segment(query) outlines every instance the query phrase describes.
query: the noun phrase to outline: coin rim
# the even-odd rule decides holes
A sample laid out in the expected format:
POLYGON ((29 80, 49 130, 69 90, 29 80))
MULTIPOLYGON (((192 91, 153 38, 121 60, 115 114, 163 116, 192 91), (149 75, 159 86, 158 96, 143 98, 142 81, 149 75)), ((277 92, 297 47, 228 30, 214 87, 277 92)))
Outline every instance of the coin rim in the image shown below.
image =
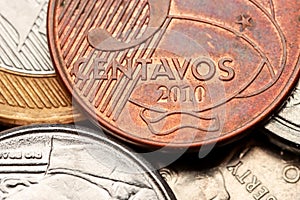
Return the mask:
MULTIPOLYGON (((18 127, 3 131, 0 134, 0 142, 5 142, 5 140, 11 139, 16 137, 32 135, 39 134, 47 134, 51 135, 56 134, 52 132, 57 132, 61 134, 78 136, 81 138, 87 138, 95 141, 101 143, 103 143, 114 148, 117 151, 125 155, 131 160, 135 163, 146 172, 147 176, 149 176, 153 182, 160 191, 164 198, 171 200, 176 199, 172 191, 167 184, 156 170, 154 170, 153 166, 141 156, 128 147, 125 146, 119 142, 112 138, 106 135, 104 136, 98 134, 97 131, 86 127, 73 125, 53 124, 43 124, 39 125, 33 125, 18 127)), ((156 192, 154 188, 152 189, 156 192)))
POLYGON ((55 80, 59 83, 59 88, 67 97, 71 103, 64 107, 54 108, 33 108, 35 109, 28 108, 16 107, 12 106, 7 103, 3 104, 0 104, 1 109, 0 114, 0 123, 7 125, 25 125, 42 123, 44 124, 53 123, 53 124, 57 123, 61 123, 66 124, 75 122, 80 121, 84 119, 84 117, 79 109, 72 102, 72 96, 67 89, 58 75, 58 73, 53 74, 44 76, 42 75, 34 75, 22 74, 8 71, 5 69, 0 69, 0 72, 16 77, 25 78, 31 78, 35 80, 42 79, 47 82, 51 79, 55 80), (10 107, 11 108, 15 108, 15 110, 11 111, 10 107), (42 113, 47 110, 47 113, 42 113), (49 119, 49 117, 51 111, 51 115, 49 119))
MULTIPOLYGON (((269 104, 265 110, 264 110, 253 119, 245 125, 234 130, 226 134, 219 137, 199 142, 181 143, 172 143, 157 141, 141 138, 139 138, 129 134, 114 126, 105 120, 99 117, 81 100, 80 96, 73 92, 73 86, 67 78, 66 74, 64 69, 59 67, 63 66, 61 59, 55 55, 60 55, 56 43, 55 32, 56 28, 54 25, 54 21, 56 10, 55 10, 58 0, 49 0, 48 12, 47 21, 47 33, 48 41, 50 52, 54 66, 65 85, 75 99, 80 105, 88 115, 92 117, 91 121, 105 130, 114 136, 127 142, 140 146, 148 148, 165 148, 169 149, 188 148, 192 150, 196 150, 200 147, 204 145, 219 144, 223 144, 232 141, 240 136, 244 136, 246 132, 256 127, 261 124, 265 120, 269 118, 281 105, 289 95, 298 82, 300 75, 300 52, 298 52, 298 58, 295 59, 297 62, 295 67, 291 70, 291 74, 287 81, 285 85, 284 90, 280 91, 279 95, 269 104)), ((282 77, 280 75, 279 79, 282 77)))

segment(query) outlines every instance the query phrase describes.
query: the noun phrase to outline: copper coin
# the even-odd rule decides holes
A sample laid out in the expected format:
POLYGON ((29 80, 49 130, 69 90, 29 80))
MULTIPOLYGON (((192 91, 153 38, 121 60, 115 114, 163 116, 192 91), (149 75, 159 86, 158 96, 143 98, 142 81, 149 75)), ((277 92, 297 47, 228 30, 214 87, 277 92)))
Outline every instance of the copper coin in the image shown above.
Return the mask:
POLYGON ((34 123, 68 123, 73 122, 74 117, 79 117, 78 111, 73 111, 70 93, 60 84, 50 58, 47 41, 46 30, 46 21, 48 0, 33 0, 29 1, 23 0, 15 1, 5 0, 1 0, 0 5, 0 122, 11 125, 22 125, 34 123))
POLYGON ((270 122, 264 126, 264 131, 269 137, 272 142, 276 144, 285 149, 287 149, 300 154, 300 82, 298 84, 292 93, 289 98, 280 112, 276 113, 270 122))
POLYGON ((253 0, 228 0, 224 1, 198 0, 105 0, 88 0, 84 1, 74 0, 50 0, 48 24, 48 31, 51 53, 59 73, 68 88, 83 107, 99 125, 113 134, 127 141, 149 147, 198 147, 204 144, 214 144, 218 142, 227 142, 265 119, 281 103, 297 80, 299 72, 299 14, 300 6, 297 0, 293 0, 288 3, 284 0, 261 1, 253 0))

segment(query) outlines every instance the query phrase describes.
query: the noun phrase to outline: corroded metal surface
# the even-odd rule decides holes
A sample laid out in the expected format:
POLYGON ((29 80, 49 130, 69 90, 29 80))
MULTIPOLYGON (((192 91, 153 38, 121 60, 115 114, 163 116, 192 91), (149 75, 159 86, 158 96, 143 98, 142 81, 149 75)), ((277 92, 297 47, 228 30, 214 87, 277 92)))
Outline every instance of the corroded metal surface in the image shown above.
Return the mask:
POLYGON ((35 123, 69 123, 74 121, 74 117, 79 119, 79 115, 77 111, 73 111, 71 99, 69 92, 62 86, 56 76, 55 71, 50 58, 47 42, 46 31, 46 21, 48 0, 43 0, 39 1, 35 0, 28 1, 22 0, 17 1, 3 0, 0 3, 0 109, 0 122, 12 125, 21 125, 35 123))
POLYGON ((204 144, 214 144, 218 142, 226 142, 251 128, 270 115, 280 104, 297 81, 299 70, 299 1, 273 0, 269 1, 247 0, 214 1, 206 0, 197 1, 191 0, 133 0, 84 1, 76 0, 50 0, 48 27, 50 47, 54 62, 62 79, 77 100, 100 126, 116 136, 133 143, 150 147, 159 147, 167 145, 171 147, 198 147, 204 144))

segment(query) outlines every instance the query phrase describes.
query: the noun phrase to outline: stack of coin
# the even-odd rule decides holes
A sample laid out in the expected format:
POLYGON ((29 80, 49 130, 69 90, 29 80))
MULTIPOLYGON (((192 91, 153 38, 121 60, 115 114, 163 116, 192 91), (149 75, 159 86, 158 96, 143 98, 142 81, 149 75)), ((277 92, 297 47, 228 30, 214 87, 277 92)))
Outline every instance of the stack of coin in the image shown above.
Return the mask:
POLYGON ((33 199, 166 200, 170 199, 187 200, 202 199, 206 200, 241 199, 270 200, 281 199, 294 200, 300 197, 300 159, 299 85, 300 65, 300 3, 296 0, 219 0, 83 0, 0 0, 0 122, 3 126, 0 136, 0 199, 33 199), (5 127, 20 126, 9 130, 5 127))

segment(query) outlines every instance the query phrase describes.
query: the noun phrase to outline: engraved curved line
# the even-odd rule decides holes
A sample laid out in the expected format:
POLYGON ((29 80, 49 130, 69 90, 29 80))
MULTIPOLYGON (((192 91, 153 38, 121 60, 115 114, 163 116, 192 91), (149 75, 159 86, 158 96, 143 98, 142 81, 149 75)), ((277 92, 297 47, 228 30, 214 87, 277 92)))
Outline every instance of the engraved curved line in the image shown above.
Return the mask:
MULTIPOLYGON (((283 46, 283 58, 280 69, 282 69, 278 74, 278 77, 280 77, 282 73, 284 66, 286 65, 287 57, 287 44, 286 39, 283 32, 282 31, 279 25, 275 19, 275 18, 272 17, 267 10, 260 5, 256 0, 248 0, 251 2, 261 10, 270 20, 274 25, 278 32, 280 36, 281 41, 283 46)), ((273 9, 273 10, 275 14, 274 7, 273 9)))
POLYGON ((255 75, 250 79, 254 81, 251 82, 248 82, 238 93, 238 94, 236 94, 235 98, 246 98, 252 96, 253 96, 253 94, 247 95, 241 95, 249 86, 250 88, 250 86, 256 79, 260 74, 262 71, 265 65, 268 65, 268 63, 265 63, 267 62, 263 60, 260 64, 259 68, 257 69, 255 73, 252 73, 255 75), (240 95, 238 95, 239 93, 240 95))
MULTIPOLYGON (((56 168, 54 169, 49 169, 47 175, 58 174, 64 174, 77 177, 77 178, 81 178, 95 185, 101 185, 101 182, 100 184, 97 182, 90 179, 91 177, 105 180, 111 182, 118 182, 135 187, 141 188, 152 189, 154 188, 149 187, 146 185, 142 185, 130 183, 126 182, 121 180, 113 179, 106 177, 93 174, 84 172, 78 170, 63 168, 56 168)), ((106 190, 104 187, 101 187, 101 189, 105 189, 106 190)))
POLYGON ((282 117, 277 115, 274 119, 276 121, 281 124, 285 127, 287 127, 298 132, 300 132, 300 125, 287 120, 286 119, 282 117))
MULTIPOLYGON (((246 90, 252 83, 253 82, 250 82, 246 84, 242 87, 242 89, 237 92, 233 93, 231 96, 226 98, 226 100, 222 100, 214 104, 214 106, 208 108, 204 108, 199 110, 195 110, 195 112, 203 112, 217 107, 230 101, 235 98, 243 98, 245 98, 241 96, 239 97, 238 94, 240 94, 246 90)), ((263 68, 265 64, 265 61, 263 60, 260 65, 253 74, 254 74, 251 78, 251 80, 255 80, 255 78, 259 75, 263 68)))
MULTIPOLYGON (((241 38, 251 45, 259 54, 266 62, 270 63, 268 59, 262 50, 251 40, 243 34, 235 30, 225 26, 209 20, 196 18, 188 16, 179 16, 173 15, 169 17, 171 17, 174 19, 182 19, 186 20, 199 22, 212 25, 223 29, 228 31, 232 33, 238 37, 241 38)), ((273 79, 275 77, 275 73, 273 69, 272 69, 268 66, 270 73, 273 79)))
MULTIPOLYGON (((276 21, 265 8, 264 8, 255 0, 248 0, 253 4, 265 14, 273 24, 277 30, 279 34, 283 48, 282 50, 283 52, 282 57, 281 66, 279 71, 273 80, 273 81, 268 84, 264 87, 259 90, 256 91, 250 95, 244 96, 246 98, 257 95, 263 92, 269 88, 278 81, 279 77, 283 74, 282 73, 287 61, 287 45, 285 37, 280 27, 276 21)), ((268 59, 255 43, 253 43, 242 34, 234 30, 212 21, 199 19, 190 17, 185 17, 184 19, 188 20, 197 21, 199 22, 211 24, 211 25, 219 27, 229 31, 242 38, 250 44, 255 49, 256 49, 263 58, 270 63, 268 59)), ((270 72, 272 76, 272 73, 273 69, 272 69, 268 66, 270 72)), ((181 16, 174 16, 175 18, 180 19, 181 16)))
MULTIPOLYGON (((128 100, 130 95, 134 89, 134 84, 136 84, 139 79, 139 76, 133 80, 133 84, 134 83, 130 88, 130 92, 129 90, 128 95, 126 95, 125 100, 123 99, 121 99, 121 94, 122 96, 124 91, 123 89, 121 93, 118 93, 118 97, 114 98, 116 99, 113 104, 113 105, 117 105, 118 102, 121 101, 121 107, 123 107, 125 105, 126 101, 127 98, 128 100)), ((145 43, 146 47, 144 47, 139 56, 139 57, 143 57, 143 56, 146 52, 147 47, 152 43, 150 42, 154 42, 154 44, 153 46, 156 46, 160 40, 162 34, 161 33, 157 40, 153 40, 153 38, 147 42, 145 43)), ((105 102, 104 106, 101 109, 101 110, 106 109, 107 105, 108 105, 109 101, 114 93, 114 92, 118 86, 119 87, 121 80, 123 80, 124 76, 125 75, 123 75, 118 83, 117 84, 114 88, 105 102)), ((113 118, 114 122, 116 120, 121 112, 122 109, 119 109, 113 118)), ((124 82, 123 87, 126 87, 129 83, 129 79, 127 79, 125 83, 124 82)), ((110 116, 114 110, 110 109, 107 114, 110 116)), ((136 55, 136 51, 138 48, 139 47, 135 47, 136 49, 132 55, 131 56, 131 57, 136 55)), ((168 26, 170 19, 171 18, 167 18, 167 23, 164 23, 168 26)), ((153 53, 152 50, 147 57, 153 53)), ((127 57, 125 56, 124 55, 123 60, 127 57)), ((154 50, 154 48, 153 47, 150 49, 154 50)), ((112 82, 110 81, 108 84, 109 84, 112 82)), ((135 72, 137 70, 136 68, 135 72)), ((111 109, 113 107, 112 105, 111 109)), ((127 52, 129 51, 128 49, 127 52)), ((164 24, 163 26, 165 26, 164 24)), ((163 30, 165 30, 164 28, 163 30)), ((138 35, 138 32, 137 33, 138 35)))
POLYGON ((205 118, 197 116, 189 112, 180 111, 178 112, 174 112, 170 113, 158 118, 153 120, 149 120, 144 116, 144 112, 149 109, 144 109, 140 111, 139 115, 143 121, 147 124, 148 129, 155 135, 159 136, 163 136, 168 135, 172 133, 181 129, 188 128, 196 129, 197 130, 215 132, 213 131, 218 131, 220 126, 219 118, 217 116, 213 118, 205 118), (215 127, 208 129, 202 128, 199 126, 185 125, 181 125, 172 128, 167 131, 163 132, 154 130, 154 129, 151 124, 154 123, 158 122, 164 118, 165 118, 174 114, 186 114, 197 118, 201 120, 210 121, 215 121, 215 127))
MULTIPOLYGON (((246 84, 242 87, 242 89, 237 92, 236 92, 229 97, 214 104, 214 106, 203 108, 198 110, 194 110, 194 112, 203 112, 217 107, 235 98, 241 98, 243 97, 238 97, 236 96, 246 90, 248 86, 250 86, 252 82, 246 84)), ((207 23, 218 27, 223 28, 235 34, 236 31, 232 29, 231 29, 210 21, 208 20, 194 19, 190 17, 178 16, 170 16, 171 18, 176 19, 183 19, 201 22, 203 23, 207 23)), ((259 72, 261 72, 265 64, 267 64, 269 70, 269 65, 271 65, 269 62, 269 61, 263 52, 256 46, 255 48, 261 56, 263 58, 265 58, 260 64, 258 68, 256 69, 256 73, 253 73, 254 75, 251 80, 255 80, 255 79, 259 74, 259 72)), ((237 32, 237 35, 252 45, 252 44, 251 40, 247 39, 244 35, 237 32)), ((274 78, 275 74, 274 76, 271 78, 274 78)), ((157 111, 161 112, 160 110, 157 111)))
MULTIPOLYGON (((124 98, 122 100, 121 104, 116 112, 114 117, 113 118, 114 121, 116 121, 121 113, 126 104, 135 88, 135 87, 140 79, 141 77, 142 76, 138 76, 132 83, 130 87, 130 90, 126 93, 124 98)), ((146 57, 146 59, 151 57, 155 51, 157 46, 158 46, 161 39, 165 33, 171 21, 171 18, 168 17, 165 22, 162 29, 157 33, 159 33, 157 37, 158 38, 152 37, 151 42, 154 42, 153 47, 152 47, 150 52, 149 53, 146 57)), ((145 52, 142 54, 146 54, 146 49, 144 49, 145 52)), ((129 82, 129 79, 127 79, 127 82, 129 82)))
POLYGON ((16 46, 19 40, 19 36, 18 33, 16 29, 10 21, 8 21, 0 12, 0 20, 4 22, 1 22, 0 24, 2 27, 4 33, 10 36, 11 36, 11 39, 15 42, 16 46), (12 31, 12 33, 9 32, 12 31), (7 30, 10 29, 12 30, 7 30))
POLYGON ((270 0, 270 5, 271 13, 273 17, 274 21, 276 19, 275 12, 275 10, 273 0, 270 0))
MULTIPOLYGON (((8 196, 9 196, 9 191, 13 188, 17 188, 18 186, 22 186, 26 188, 30 187, 33 184, 37 184, 38 182, 37 180, 29 179, 30 180, 24 179, 12 178, 6 177, 0 181, 0 191, 8 196)), ((1 196, 2 198, 0 199, 6 199, 6 197, 2 195, 1 196)))
MULTIPOLYGON (((245 98, 257 95, 264 91, 270 87, 275 83, 276 83, 279 78, 281 75, 284 67, 286 63, 286 43, 284 39, 283 33, 282 33, 280 28, 275 25, 277 21, 273 21, 271 17, 268 15, 270 19, 277 29, 280 35, 282 34, 281 40, 282 38, 283 52, 283 56, 284 60, 280 68, 281 69, 277 75, 275 75, 274 71, 270 67, 271 65, 268 59, 261 49, 253 42, 244 35, 230 28, 209 20, 203 19, 194 18, 189 16, 169 16, 176 19, 183 19, 188 20, 195 21, 212 25, 226 30, 234 34, 243 39, 253 47, 260 55, 264 59, 260 66, 260 67, 257 71, 257 73, 261 71, 264 64, 267 64, 267 66, 272 77, 273 81, 271 82, 261 89, 256 91, 252 94, 238 97, 239 98, 245 98)), ((218 103, 217 102, 215 106, 209 108, 205 108, 194 112, 202 112, 219 106, 233 99, 233 95, 232 97, 218 103)), ((245 85, 240 92, 236 93, 236 95, 242 92, 248 88, 245 85)), ((254 81, 256 76, 255 75, 254 79, 250 80, 254 81)), ((263 9, 262 11, 265 13, 263 9)), ((251 82, 250 84, 247 84, 250 86, 251 82)))
POLYGON ((107 51, 116 51, 131 48, 138 45, 143 43, 151 37, 157 32, 161 29, 160 28, 164 23, 168 15, 170 7, 170 0, 148 0, 150 9, 150 15, 151 15, 148 28, 146 30, 141 38, 134 40, 136 41, 131 41, 130 43, 126 43, 119 41, 115 38, 112 37, 110 33, 103 29, 99 28, 94 29, 89 32, 88 36, 88 40, 91 45, 98 50, 107 51))
MULTIPOLYGON (((93 86, 95 84, 95 80, 92 80, 91 82, 84 93, 85 96, 89 95, 90 91, 90 90, 93 86)), ((98 93, 99 92, 95 90, 97 89, 94 89, 91 96, 89 97, 91 103, 94 99, 96 95, 96 93, 98 93)), ((104 95, 103 91, 100 95, 96 104, 100 104, 103 99, 101 98, 100 97, 104 95)), ((96 88, 100 88, 104 81, 100 81, 97 86, 96 88)), ((146 1, 141 8, 142 8, 139 12, 140 14, 145 7, 146 1)), ((80 88, 83 88, 85 84, 86 81, 83 81, 80 86, 80 88)), ((117 27, 117 24, 115 23, 112 28, 114 31, 117 27)), ((124 23, 121 28, 120 30, 122 30, 125 28, 126 24, 127 23, 124 23)), ((128 16, 131 16, 134 10, 135 9, 131 9, 131 10, 128 16)), ((139 1, 136 1, 133 7, 136 7, 139 1)), ((88 57, 89 57, 89 60, 92 54, 93 56, 93 50, 88 57)), ((101 55, 102 53, 103 52, 99 52, 97 56, 97 57, 101 55)), ((92 68, 91 68, 88 73, 89 74, 93 71, 92 68)), ((106 87, 108 87, 111 82, 110 80, 110 82, 106 84, 106 87)), ((125 13, 125 9, 123 9, 121 14, 119 15, 122 15, 122 13, 125 13)), ((127 17, 126 21, 130 20, 129 19, 129 17, 127 17)), ((121 32, 119 31, 118 35, 120 35, 121 32)), ((136 18, 136 22, 138 19, 139 18, 136 18)), ((124 37, 127 38, 127 37, 128 36, 124 37)), ((116 54, 115 57, 117 56, 116 54)), ((101 7, 100 5, 99 7, 101 7)), ((100 21, 101 23, 101 20, 100 21)))
MULTIPOLYGON (((174 115, 179 115, 183 114, 187 115, 203 120, 208 121, 213 120, 216 118, 214 117, 215 118, 207 117, 201 117, 198 115, 188 111, 174 111, 170 112, 164 112, 167 114, 164 114, 156 118, 150 119, 152 120, 146 120, 151 123, 155 123, 160 121, 166 118, 167 117, 174 115)), ((144 113, 148 110, 152 111, 152 109, 144 108, 141 112, 141 113, 143 117, 144 119, 145 117, 144 113)))
POLYGON ((131 99, 128 101, 135 105, 142 108, 148 108, 150 110, 160 113, 167 113, 167 111, 162 109, 160 109, 156 107, 151 107, 151 109, 149 108, 150 107, 144 104, 131 99))
POLYGON ((179 176, 177 171, 173 169, 169 168, 171 169, 167 168, 163 168, 159 170, 159 172, 163 179, 168 183, 170 182, 174 184, 177 184, 178 179, 178 175, 179 176))
MULTIPOLYGON (((273 7, 274 17, 274 19, 272 15, 270 15, 268 11, 264 8, 255 0, 248 0, 250 1, 256 6, 268 17, 275 27, 276 28, 281 40, 282 46, 283 47, 282 52, 281 67, 278 69, 280 69, 276 76, 274 80, 261 89, 255 92, 248 95, 243 96, 243 98, 248 98, 259 94, 263 92, 269 88, 277 82, 282 73, 287 61, 287 46, 286 39, 283 32, 282 31, 275 18, 275 13, 274 6, 273 7)), ((274 5, 273 3, 271 4, 274 5)), ((269 0, 271 1, 273 0, 269 0)), ((242 98, 241 96, 240 98, 242 98)))

